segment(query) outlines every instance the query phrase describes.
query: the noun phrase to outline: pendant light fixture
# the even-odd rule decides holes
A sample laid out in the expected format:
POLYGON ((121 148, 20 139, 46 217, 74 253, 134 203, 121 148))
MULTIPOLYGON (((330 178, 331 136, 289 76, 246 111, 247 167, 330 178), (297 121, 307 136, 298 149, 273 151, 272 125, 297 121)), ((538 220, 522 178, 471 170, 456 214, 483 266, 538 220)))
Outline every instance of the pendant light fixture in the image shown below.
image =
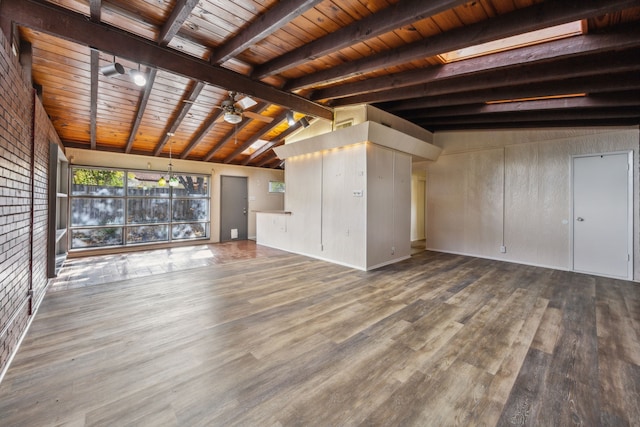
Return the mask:
MULTIPOLYGON (((174 174, 172 169, 173 165, 172 164, 172 145, 171 147, 172 142, 169 142, 169 162, 167 170, 168 179, 168 183, 170 187, 175 187, 179 185, 179 180, 174 174)), ((167 180, 163 174, 156 184, 160 187, 162 187, 167 184, 167 180)))

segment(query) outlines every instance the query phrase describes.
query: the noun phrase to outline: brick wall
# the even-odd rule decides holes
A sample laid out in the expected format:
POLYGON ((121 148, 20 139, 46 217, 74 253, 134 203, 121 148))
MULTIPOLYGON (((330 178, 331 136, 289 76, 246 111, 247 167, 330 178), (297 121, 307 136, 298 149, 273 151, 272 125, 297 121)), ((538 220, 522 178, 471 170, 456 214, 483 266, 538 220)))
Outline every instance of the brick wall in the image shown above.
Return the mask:
POLYGON ((46 288, 46 254, 48 162, 49 141, 59 142, 50 122, 38 101, 34 101, 34 93, 23 74, 17 58, 13 54, 4 34, 0 33, 0 376, 6 367, 28 325, 30 313, 30 302, 38 303, 46 288), (37 298, 30 300, 28 293, 31 286, 37 298), (38 119, 34 120, 34 104, 38 119))
POLYGON ((32 283, 34 294, 33 301, 35 305, 39 304, 44 296, 48 281, 47 276, 48 216, 48 188, 49 154, 50 142, 60 143, 59 138, 40 101, 36 98, 35 105, 33 182, 33 240, 32 283))

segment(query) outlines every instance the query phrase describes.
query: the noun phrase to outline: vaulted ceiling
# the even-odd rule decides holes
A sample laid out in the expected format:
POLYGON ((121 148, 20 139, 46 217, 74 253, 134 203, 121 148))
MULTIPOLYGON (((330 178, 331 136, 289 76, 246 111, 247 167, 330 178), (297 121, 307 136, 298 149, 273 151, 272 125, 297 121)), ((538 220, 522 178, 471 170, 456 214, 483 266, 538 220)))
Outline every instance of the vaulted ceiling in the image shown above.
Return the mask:
POLYGON ((157 156, 173 155, 185 159, 266 167, 283 167, 271 149, 302 125, 300 119, 332 119, 334 107, 369 103, 432 131, 487 128, 610 125, 640 124, 640 0, 574 1, 500 0, 87 0, 0 0, 0 24, 41 95, 42 102, 65 146, 157 156), (582 21, 582 34, 447 63, 441 54, 572 21, 582 21), (234 100, 253 100, 237 125, 224 121, 221 107, 231 91, 239 93, 234 100), (145 87, 133 84, 130 70, 139 70, 148 77, 145 87), (117 61, 125 71, 108 77, 100 70, 117 61), (293 125, 286 120, 289 111, 295 112, 293 125), (250 148, 257 140, 264 144, 258 148, 250 148))

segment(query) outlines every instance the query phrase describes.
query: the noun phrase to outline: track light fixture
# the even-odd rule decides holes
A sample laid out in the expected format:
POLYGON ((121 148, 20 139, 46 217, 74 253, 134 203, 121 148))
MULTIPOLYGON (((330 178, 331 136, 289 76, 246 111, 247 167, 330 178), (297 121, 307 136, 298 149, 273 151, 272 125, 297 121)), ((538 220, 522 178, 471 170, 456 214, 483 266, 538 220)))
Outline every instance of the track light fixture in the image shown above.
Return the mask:
POLYGON ((124 74, 125 72, 124 67, 119 63, 117 63, 114 55, 113 62, 111 64, 104 66, 100 68, 100 71, 104 76, 109 77, 120 74, 124 74))
POLYGON ((306 118, 307 117, 302 117, 299 121, 303 128, 306 128, 310 126, 310 124, 306 118))
POLYGON ((138 64, 138 68, 137 70, 133 69, 131 69, 129 73, 131 76, 133 80, 136 85, 141 87, 146 85, 147 80, 145 74, 140 71, 140 64, 138 64))
POLYGON ((292 110, 288 110, 286 114, 286 117, 288 125, 291 126, 295 125, 296 121, 295 122, 294 114, 292 110))

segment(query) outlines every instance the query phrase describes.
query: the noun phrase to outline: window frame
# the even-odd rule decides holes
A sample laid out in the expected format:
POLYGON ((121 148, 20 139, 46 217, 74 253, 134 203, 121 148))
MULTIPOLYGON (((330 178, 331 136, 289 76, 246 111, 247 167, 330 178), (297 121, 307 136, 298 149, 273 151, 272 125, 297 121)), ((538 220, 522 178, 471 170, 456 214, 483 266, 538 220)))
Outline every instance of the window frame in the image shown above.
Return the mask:
POLYGON ((69 181, 70 193, 69 214, 70 220, 74 213, 72 209, 75 200, 85 199, 98 200, 114 199, 116 205, 118 200, 122 200, 124 221, 120 224, 85 225, 81 224, 73 225, 69 222, 67 233, 70 251, 76 252, 146 245, 168 244, 190 240, 205 240, 210 238, 211 232, 211 176, 206 174, 173 172, 175 176, 184 177, 180 187, 154 185, 149 192, 141 194, 130 193, 130 181, 145 175, 166 176, 166 172, 162 171, 78 165, 71 165, 69 169, 69 181), (106 192, 110 194, 81 194, 74 191, 74 178, 77 170, 92 170, 123 173, 122 191, 106 192), (135 221, 130 218, 130 204, 155 200, 164 200, 167 204, 167 219, 160 221, 149 220, 145 222, 135 221), (74 231, 83 232, 90 230, 107 230, 115 228, 119 229, 121 237, 121 244, 101 245, 73 246, 74 231), (174 220, 174 202, 200 201, 207 210, 203 218, 174 220), (141 241, 137 240, 133 241, 131 232, 135 230, 154 229, 160 230, 164 226, 166 230, 166 238, 154 239, 141 241), (174 228, 185 227, 199 228, 191 237, 174 238, 174 228), (186 182, 203 186, 200 193, 190 194, 186 182), (187 189, 186 194, 177 191, 187 189))

